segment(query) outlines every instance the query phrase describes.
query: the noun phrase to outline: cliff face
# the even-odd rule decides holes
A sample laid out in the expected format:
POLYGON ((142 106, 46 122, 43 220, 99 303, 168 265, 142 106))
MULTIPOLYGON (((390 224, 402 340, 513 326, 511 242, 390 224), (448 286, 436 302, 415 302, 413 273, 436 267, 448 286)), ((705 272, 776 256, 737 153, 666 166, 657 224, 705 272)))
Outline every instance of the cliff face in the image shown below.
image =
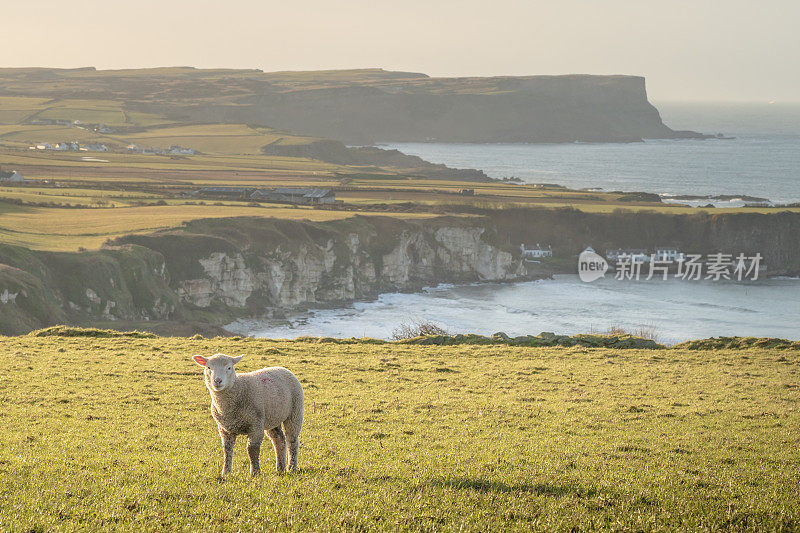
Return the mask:
POLYGON ((265 91, 253 97, 248 108, 228 106, 193 106, 183 111, 200 120, 257 120, 264 124, 305 134, 336 139, 352 144, 366 144, 377 142, 427 141, 492 143, 497 142, 630 142, 650 138, 703 137, 697 133, 675 131, 664 125, 658 112, 647 100, 644 78, 633 76, 603 76, 571 75, 485 78, 416 78, 409 80, 397 79, 316 87, 296 86, 290 91, 265 91))
POLYGON ((552 243, 555 257, 574 257, 589 244, 599 251, 617 248, 640 248, 652 250, 657 246, 672 245, 687 253, 701 254, 718 253, 745 254, 751 256, 759 252, 771 275, 785 274, 800 275, 800 213, 782 212, 771 214, 747 213, 702 213, 686 215, 638 211, 619 211, 607 214, 582 212, 570 209, 547 210, 525 209, 508 209, 500 211, 484 211, 476 208, 475 214, 491 216, 497 232, 506 236, 512 242, 530 242, 552 243))
MULTIPOLYGON (((524 272, 521 262, 510 253, 485 241, 486 227, 458 223, 453 225, 408 223, 395 220, 381 220, 379 228, 366 216, 358 220, 329 224, 312 229, 322 230, 312 235, 304 223, 274 222, 284 238, 271 237, 269 245, 262 239, 263 228, 251 233, 246 230, 229 242, 234 248, 216 249, 214 240, 210 240, 196 259, 202 268, 173 280, 172 285, 182 302, 198 308, 224 307, 257 311, 259 307, 296 308, 319 304, 333 304, 375 296, 380 292, 417 290, 424 286, 441 282, 498 281, 521 279, 524 272)), ((167 266, 172 272, 168 242, 156 235, 148 237, 130 237, 123 240, 155 248, 165 247, 167 266)), ((225 228, 225 223, 205 221, 203 231, 212 235, 225 228)))
POLYGON ((800 274, 800 213, 674 215, 650 212, 585 213, 568 209, 517 209, 494 211, 475 210, 475 217, 443 217, 414 221, 362 216, 322 223, 253 218, 218 219, 194 221, 177 230, 121 238, 112 246, 97 251, 72 253, 36 252, 12 246, 0 246, 0 333, 15 334, 59 323, 85 324, 152 321, 226 323, 236 317, 260 315, 271 309, 290 309, 341 304, 377 296, 380 292, 411 291, 442 282, 507 281, 527 279, 515 247, 521 242, 552 243, 557 265, 572 270, 576 255, 589 244, 599 250, 621 247, 649 248, 672 244, 689 253, 761 253, 769 274, 800 274))
POLYGON ((262 94, 255 99, 251 113, 266 124, 306 134, 338 139, 353 144, 399 141, 478 142, 627 142, 650 138, 671 138, 696 136, 690 132, 676 132, 664 125, 657 110, 647 100, 644 78, 632 76, 539 76, 514 78, 438 79, 415 80, 405 84, 396 80, 391 83, 300 89, 288 93, 262 94))
POLYGON ((374 296, 381 292, 417 290, 424 286, 444 282, 497 281, 523 279, 523 264, 510 253, 491 243, 491 231, 475 221, 451 220, 407 222, 379 217, 357 217, 349 220, 322 224, 256 219, 239 219, 193 222, 182 231, 120 238, 116 245, 96 252, 68 253, 34 252, 15 247, 0 247, 0 333, 15 334, 58 323, 84 324, 99 321, 207 320, 213 316, 223 320, 237 316, 258 315, 271 308, 285 309, 342 303, 374 296))
POLYGON ((23 333, 43 326, 61 323, 85 323, 98 320, 146 321, 167 319, 180 310, 180 301, 168 285, 168 276, 163 256, 152 250, 130 245, 90 252, 71 253, 37 252, 14 246, 0 245, 0 297, 0 320, 0 333, 7 334, 23 333))

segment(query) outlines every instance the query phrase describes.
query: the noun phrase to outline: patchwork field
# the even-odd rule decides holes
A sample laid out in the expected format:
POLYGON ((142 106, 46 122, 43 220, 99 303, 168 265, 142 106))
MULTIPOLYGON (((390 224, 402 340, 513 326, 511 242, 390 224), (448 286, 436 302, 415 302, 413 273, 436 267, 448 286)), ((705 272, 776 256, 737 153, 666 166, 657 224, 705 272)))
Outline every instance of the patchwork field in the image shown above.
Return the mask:
MULTIPOLYGON (((796 530, 800 525, 798 374, 798 351, 756 348, 741 350, 530 348, 502 346, 428 346, 360 341, 327 342, 236 339, 41 337, 0 338, 5 359, 0 368, 0 529, 12 531, 71 530, 285 530, 289 529, 476 530, 796 530), (221 452, 200 370, 189 356, 214 353, 245 354, 240 372, 278 364, 296 372, 305 389, 306 407, 298 473, 279 476, 267 470, 258 478, 248 476, 245 442, 237 442, 233 475, 220 480, 221 452)), ((264 465, 272 462, 272 449, 264 448, 264 465)))
MULTIPOLYGON (((457 170, 437 167, 394 153, 354 152, 340 143, 252 124, 234 123, 196 123, 177 112, 160 114, 141 110, 141 103, 87 96, 83 98, 0 96, 0 170, 19 170, 30 183, 0 185, 0 242, 42 250, 74 251, 80 248, 97 249, 106 239, 127 233, 177 227, 187 220, 239 216, 261 216, 318 221, 350 216, 353 211, 378 212, 400 217, 457 214, 474 207, 500 210, 522 206, 575 209, 591 213, 609 213, 621 209, 633 211, 649 210, 673 214, 696 214, 705 210, 661 203, 655 195, 571 190, 558 187, 475 180, 457 170), (251 202, 220 198, 198 198, 192 195, 198 188, 211 185, 259 187, 334 187, 337 199, 345 204, 341 211, 286 209, 286 205, 266 204, 254 208, 251 202), (109 152, 29 149, 42 143, 74 142, 84 145, 92 143, 107 145, 109 152), (199 151, 193 154, 152 153, 175 145, 199 151)), ((308 84, 307 73, 277 73, 274 79, 288 88, 308 84)), ((336 83, 352 73, 325 73, 320 79, 320 87, 336 83)), ((724 212, 775 213, 774 208, 728 209, 724 212)), ((356 73, 366 83, 385 74, 378 71, 356 73)), ((178 75, 182 69, 150 71, 150 75, 178 75)), ((224 102, 225 92, 208 94, 224 102)), ((75 72, 73 82, 91 74, 75 72)), ((222 70, 212 76, 226 76, 222 70)), ((799 207, 784 210, 800 212, 799 207)))

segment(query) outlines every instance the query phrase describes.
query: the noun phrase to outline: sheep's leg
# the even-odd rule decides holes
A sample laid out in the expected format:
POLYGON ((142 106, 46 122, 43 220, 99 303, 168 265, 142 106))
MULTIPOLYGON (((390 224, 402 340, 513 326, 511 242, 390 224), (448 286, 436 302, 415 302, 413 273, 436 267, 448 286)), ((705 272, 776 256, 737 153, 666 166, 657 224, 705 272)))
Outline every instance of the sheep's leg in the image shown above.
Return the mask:
POLYGON ((297 466, 299 447, 299 425, 293 422, 287 421, 283 425, 286 437, 288 450, 288 471, 295 471, 297 466))
POLYGON ((283 472, 286 467, 286 439, 284 433, 280 427, 277 427, 266 431, 272 442, 274 448, 276 459, 276 470, 279 472, 283 472))
POLYGON ((224 476, 231 472, 232 468, 233 453, 236 436, 221 429, 219 431, 222 442, 224 459, 222 474, 224 476))
POLYGON ((262 429, 253 433, 248 436, 248 451, 251 467, 251 476, 260 473, 260 469, 259 456, 264 433, 262 429))

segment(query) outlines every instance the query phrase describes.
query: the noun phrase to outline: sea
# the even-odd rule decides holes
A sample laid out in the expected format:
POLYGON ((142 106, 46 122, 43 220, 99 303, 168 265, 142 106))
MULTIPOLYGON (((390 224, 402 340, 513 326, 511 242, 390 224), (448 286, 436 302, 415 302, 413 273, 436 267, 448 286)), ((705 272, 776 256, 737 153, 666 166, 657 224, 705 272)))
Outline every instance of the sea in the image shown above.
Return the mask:
POLYGON ((634 143, 504 144, 433 143, 400 143, 380 145, 456 168, 479 168, 492 178, 518 178, 524 182, 556 184, 570 188, 633 192, 640 191, 660 194, 665 202, 681 203, 694 206, 712 204, 716 207, 740 207, 747 203, 757 203, 745 197, 760 198, 773 204, 800 203, 800 105, 762 104, 719 105, 685 104, 663 104, 658 107, 666 124, 676 129, 688 129, 714 135, 721 133, 725 138, 702 140, 650 140, 634 143), (694 199, 675 198, 686 195, 705 197, 694 199))
MULTIPOLYGON (((716 336, 765 336, 800 340, 800 278, 761 278, 755 281, 617 280, 610 276, 591 283, 581 282, 576 275, 559 275, 547 280, 506 284, 440 285, 415 294, 385 293, 372 302, 358 302, 346 308, 314 310, 281 320, 236 322, 227 328, 242 334, 274 338, 313 336, 390 338, 401 324, 432 322, 452 333, 490 334, 501 331, 511 335, 537 334, 543 331, 565 334, 603 332, 611 328, 648 331, 665 344, 716 336)), ((573 188, 661 193, 663 200, 696 205, 713 204, 721 210, 753 202, 746 197, 762 198, 773 204, 800 203, 800 105, 776 103, 722 104, 656 102, 665 123, 671 127, 723 135, 732 139, 688 140, 648 140, 642 143, 504 144, 404 143, 381 145, 453 167, 482 169, 492 178, 518 178, 527 183, 551 183, 573 188), (689 200, 676 198, 680 194, 704 197, 689 200)))

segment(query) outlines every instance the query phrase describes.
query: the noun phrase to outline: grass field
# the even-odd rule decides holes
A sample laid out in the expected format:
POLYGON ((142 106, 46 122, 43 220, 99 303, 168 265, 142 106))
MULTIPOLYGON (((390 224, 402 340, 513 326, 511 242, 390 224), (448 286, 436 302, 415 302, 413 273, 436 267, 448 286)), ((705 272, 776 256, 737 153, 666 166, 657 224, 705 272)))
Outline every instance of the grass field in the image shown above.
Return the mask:
MULTIPOLYGON (((237 217, 247 217, 278 218, 292 220, 328 221, 351 217, 355 213, 348 211, 322 210, 284 205, 249 207, 241 204, 217 205, 190 205, 182 204, 159 206, 73 209, 33 207, 11 205, 4 208, 0 201, 0 242, 19 245, 36 250, 74 251, 81 247, 89 249, 99 248, 106 239, 133 233, 149 232, 181 226, 185 222, 198 219, 237 217)), ((431 215, 419 213, 400 213, 395 215, 400 218, 425 218, 431 215)))
MULTIPOLYGON (((285 530, 289 529, 476 530, 672 530, 791 531, 800 528, 798 373, 798 351, 769 349, 694 351, 679 349, 631 350, 489 346, 445 346, 226 339, 38 337, 0 338, 5 358, 0 368, 0 529, 12 531, 75 530, 285 530), (306 407, 298 473, 280 476, 268 471, 255 479, 248 475, 244 440, 237 442, 233 475, 220 481, 221 451, 201 373, 189 356, 219 352, 245 355, 240 372, 279 364, 297 373, 305 389, 306 407)), ((265 464, 272 462, 272 449, 264 448, 265 464)))
POLYGON ((167 119, 158 115, 127 110, 122 102, 97 99, 88 100, 76 99, 53 99, 29 97, 15 97, 1 96, 0 101, 0 124, 18 124, 24 121, 39 119, 48 120, 64 120, 72 122, 77 120, 83 123, 101 123, 111 126, 137 126, 148 127, 168 123, 167 119))

